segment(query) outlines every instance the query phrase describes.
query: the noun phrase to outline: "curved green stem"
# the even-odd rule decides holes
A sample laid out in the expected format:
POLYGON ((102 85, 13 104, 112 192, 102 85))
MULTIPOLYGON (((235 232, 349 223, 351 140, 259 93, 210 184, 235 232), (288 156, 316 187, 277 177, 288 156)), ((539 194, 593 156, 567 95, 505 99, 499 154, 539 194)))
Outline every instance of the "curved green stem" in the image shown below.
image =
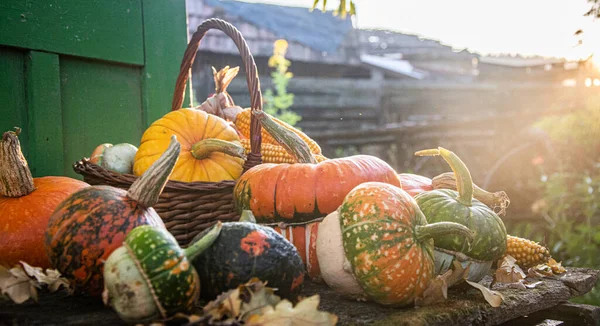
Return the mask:
POLYGON ((243 147, 235 143, 219 139, 210 138, 208 139, 204 139, 196 143, 192 146, 191 153, 193 157, 199 160, 204 159, 208 157, 214 152, 221 152, 228 155, 245 159, 245 151, 243 147))
POLYGON ((435 239, 445 235, 458 235, 466 237, 468 239, 468 243, 472 241, 474 236, 474 232, 465 226, 461 224, 452 222, 438 222, 434 223, 425 225, 420 225, 415 227, 415 231, 416 237, 419 242, 425 241, 429 239, 435 239))
POLYGON ((455 175, 457 181, 456 186, 459 195, 456 199, 465 206, 472 206, 473 191, 474 193, 472 178, 467 167, 457 155, 451 151, 438 146, 438 149, 431 149, 419 151, 414 154, 417 156, 441 156, 449 164, 455 175))
POLYGON ((218 221, 214 226, 197 241, 190 246, 184 249, 185 256, 191 261, 195 259, 199 255, 211 246, 220 234, 222 227, 222 222, 218 221))
POLYGON ((239 221, 241 222, 245 222, 256 223, 256 219, 251 210, 243 210, 240 217, 239 221))
POLYGON ((262 126, 292 157, 296 158, 299 163, 305 163, 318 164, 315 158, 312 154, 309 147, 306 142, 293 132, 287 129, 271 119, 271 117, 263 111, 253 109, 252 114, 258 119, 262 126))
POLYGON ((127 195, 134 200, 145 207, 151 207, 156 204, 163 189, 166 184, 179 157, 181 147, 174 134, 166 151, 148 168, 141 177, 136 180, 129 188, 127 195))
MULTIPOLYGON (((479 187, 477 184, 473 183, 474 192, 473 194, 474 198, 478 199, 486 205, 496 211, 498 215, 503 215, 506 213, 506 209, 510 204, 510 199, 504 190, 493 193, 479 187)), ((433 189, 450 189, 457 190, 455 174, 451 172, 446 172, 437 176, 432 179, 432 183, 433 189)))

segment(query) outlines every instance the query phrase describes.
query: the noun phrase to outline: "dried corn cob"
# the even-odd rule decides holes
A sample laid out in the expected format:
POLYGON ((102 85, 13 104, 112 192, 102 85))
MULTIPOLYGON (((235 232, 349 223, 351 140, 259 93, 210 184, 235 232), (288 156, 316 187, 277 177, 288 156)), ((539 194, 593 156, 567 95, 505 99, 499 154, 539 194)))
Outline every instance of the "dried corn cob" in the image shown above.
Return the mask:
MULTIPOLYGON (((261 147, 261 151, 262 159, 264 163, 288 163, 290 164, 297 163, 297 160, 288 153, 283 147, 279 145, 270 144, 262 142, 261 147)), ((251 148, 249 139, 241 139, 241 145, 246 149, 246 155, 250 153, 251 148)), ((328 159, 320 154, 313 154, 317 162, 321 162, 328 159)))
POLYGON ((507 235, 507 248, 506 255, 510 255, 516 259, 516 264, 523 268, 527 268, 548 262, 551 257, 547 248, 533 241, 515 236, 507 235))
MULTIPOLYGON (((236 127, 244 137, 249 138, 250 136, 250 123, 251 111, 248 107, 236 115, 234 123, 236 127)), ((272 117, 270 118, 280 125, 293 132, 306 142, 310 149, 311 153, 316 154, 321 154, 321 149, 319 145, 313 140, 301 131, 286 123, 276 118, 272 117)), ((280 145, 263 127, 261 134, 262 134, 262 142, 267 144, 280 145)))

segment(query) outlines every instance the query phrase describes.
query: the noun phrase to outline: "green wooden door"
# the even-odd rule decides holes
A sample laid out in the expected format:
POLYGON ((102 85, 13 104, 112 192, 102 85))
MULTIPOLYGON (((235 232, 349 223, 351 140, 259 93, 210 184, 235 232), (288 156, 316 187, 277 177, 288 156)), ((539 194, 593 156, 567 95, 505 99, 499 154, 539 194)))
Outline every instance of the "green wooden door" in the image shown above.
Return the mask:
POLYGON ((34 177, 49 175, 64 175, 76 177, 71 164, 90 153, 98 144, 127 142, 138 146, 144 128, 170 110, 173 89, 187 40, 185 0, 98 0, 92 1, 70 0, 3 0, 0 6, 0 133, 19 125, 23 130, 20 139, 34 177))

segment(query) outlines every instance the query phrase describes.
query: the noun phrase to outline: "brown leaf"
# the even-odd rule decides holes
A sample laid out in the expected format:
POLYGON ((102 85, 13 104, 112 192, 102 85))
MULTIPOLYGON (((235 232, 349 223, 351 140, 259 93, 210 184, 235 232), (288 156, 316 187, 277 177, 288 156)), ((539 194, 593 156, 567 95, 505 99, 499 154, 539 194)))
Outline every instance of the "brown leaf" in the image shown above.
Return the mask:
POLYGON ((69 281, 65 278, 61 277, 61 274, 57 270, 47 269, 45 274, 41 267, 33 267, 22 261, 19 261, 23 267, 26 274, 31 277, 34 277, 37 281, 36 287, 40 288, 42 284, 47 285, 50 292, 54 292, 62 286, 68 290, 72 290, 69 281))
POLYGON ((448 287, 451 287, 462 282, 468 278, 469 273, 471 265, 471 263, 467 264, 467 268, 463 268, 462 264, 459 261, 455 260, 453 262, 453 271, 451 275, 446 280, 448 287))
POLYGON ((513 283, 518 282, 526 277, 526 275, 520 267, 516 263, 516 259, 509 255, 507 255, 497 262, 499 267, 496 270, 492 284, 497 282, 502 283, 513 283))
POLYGON ((551 267, 545 264, 541 264, 534 267, 528 269, 528 277, 532 278, 536 278, 553 277, 554 275, 551 267))
POLYGON ((319 300, 319 295, 315 295, 302 300, 294 307, 289 301, 285 300, 278 303, 275 307, 269 306, 264 307, 261 314, 254 314, 247 319, 245 325, 252 326, 321 326, 336 325, 338 317, 332 314, 318 310, 319 300))
POLYGON ((504 299, 504 298, 500 292, 494 291, 489 289, 483 285, 475 282, 473 282, 466 280, 466 282, 480 291, 481 291, 484 296, 485 300, 493 307, 499 307, 502 303, 504 299))
POLYGON ((31 280, 21 267, 22 266, 17 266, 9 270, 5 266, 0 266, 0 293, 9 297, 14 303, 20 304, 30 299, 37 301, 37 290, 35 286, 35 281, 31 280))
POLYGON ((265 307, 269 306, 274 306, 281 301, 280 297, 274 294, 274 289, 266 287, 265 283, 259 282, 255 284, 252 290, 248 292, 247 296, 249 296, 242 304, 240 311, 240 317, 243 321, 249 316, 258 311, 260 311, 265 307))
POLYGON ((415 299, 415 306, 422 307, 436 304, 437 303, 445 301, 447 298, 447 291, 448 287, 447 280, 453 273, 452 269, 448 271, 432 280, 421 296, 415 299))
POLYGON ((210 302, 203 308, 204 314, 209 314, 212 318, 212 320, 235 319, 239 316, 242 302, 240 298, 240 286, 238 288, 225 292, 220 295, 214 300, 210 302))
POLYGON ((257 278, 253 278, 245 284, 240 285, 235 289, 225 292, 215 299, 207 304, 204 308, 204 313, 212 316, 212 320, 235 319, 241 319, 246 315, 251 314, 256 311, 259 311, 266 306, 274 305, 280 302, 280 298, 274 294, 274 289, 266 287, 266 283, 261 281, 257 278))

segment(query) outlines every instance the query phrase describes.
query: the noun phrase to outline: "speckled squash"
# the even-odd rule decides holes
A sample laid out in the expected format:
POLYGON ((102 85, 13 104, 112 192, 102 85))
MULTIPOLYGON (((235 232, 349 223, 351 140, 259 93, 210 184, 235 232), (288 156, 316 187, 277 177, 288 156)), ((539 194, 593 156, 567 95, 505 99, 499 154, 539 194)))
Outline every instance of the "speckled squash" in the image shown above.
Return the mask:
MULTIPOLYGON (((472 232, 464 226, 454 223, 440 223, 428 224, 425 217, 412 197, 402 189, 388 184, 376 182, 368 182, 355 187, 345 198, 339 209, 339 217, 341 234, 345 255, 351 266, 352 273, 363 290, 366 298, 384 305, 399 306, 411 305, 417 297, 421 296, 434 276, 433 239, 444 234, 456 234, 469 239, 472 232)), ((326 264, 325 260, 320 262, 321 266, 326 264)))
MULTIPOLYGON (((478 200, 473 198, 473 183, 469 172, 465 164, 452 152, 441 147, 437 149, 420 151, 415 154, 421 156, 440 155, 447 161, 456 175, 458 191, 447 189, 438 189, 417 195, 415 199, 428 221, 432 223, 445 221, 458 223, 466 226, 474 232, 474 239, 470 245, 461 236, 449 235, 435 238, 435 246, 441 249, 446 253, 460 253, 463 261, 467 258, 472 259, 474 263, 484 263, 500 259, 506 251, 506 230, 502 221, 493 210, 478 200)), ((477 275, 473 274, 468 277, 472 280, 481 279, 486 273, 481 272, 477 275)), ((449 266, 452 265, 445 261, 436 261, 436 265, 449 266)))
POLYGON ((313 222, 308 224, 284 226, 274 226, 275 231, 280 234, 296 247, 297 250, 304 263, 309 278, 315 281, 320 281, 320 267, 318 262, 316 250, 317 242, 317 238, 320 222, 313 222))
POLYGON ((152 207, 156 202, 178 157, 180 147, 174 136, 170 147, 160 159, 140 178, 136 180, 128 191, 108 186, 91 186, 74 193, 60 204, 50 218, 48 227, 45 234, 45 248, 52 265, 63 275, 72 281, 76 292, 99 296, 103 288, 102 270, 104 262, 114 250, 121 246, 128 232, 140 225, 151 225, 165 228, 162 220, 152 207))
POLYGON ((104 284, 103 301, 117 312, 122 319, 129 322, 148 322, 168 318, 179 312, 189 312, 193 307, 200 292, 200 282, 197 273, 189 261, 195 257, 211 245, 218 235, 221 229, 220 222, 196 242, 184 250, 180 248, 175 238, 165 229, 147 225, 137 227, 128 234, 123 245, 111 254, 105 264, 104 271, 104 284))
POLYGON ((276 294, 284 298, 295 300, 303 285, 305 274, 305 267, 299 254, 295 247, 281 235, 271 228, 251 222, 242 221, 223 223, 221 233, 212 246, 203 252, 193 263, 199 274, 203 288, 202 297, 210 301, 221 293, 245 283, 253 277, 257 277, 262 281, 267 281, 269 286, 278 289, 276 294))

